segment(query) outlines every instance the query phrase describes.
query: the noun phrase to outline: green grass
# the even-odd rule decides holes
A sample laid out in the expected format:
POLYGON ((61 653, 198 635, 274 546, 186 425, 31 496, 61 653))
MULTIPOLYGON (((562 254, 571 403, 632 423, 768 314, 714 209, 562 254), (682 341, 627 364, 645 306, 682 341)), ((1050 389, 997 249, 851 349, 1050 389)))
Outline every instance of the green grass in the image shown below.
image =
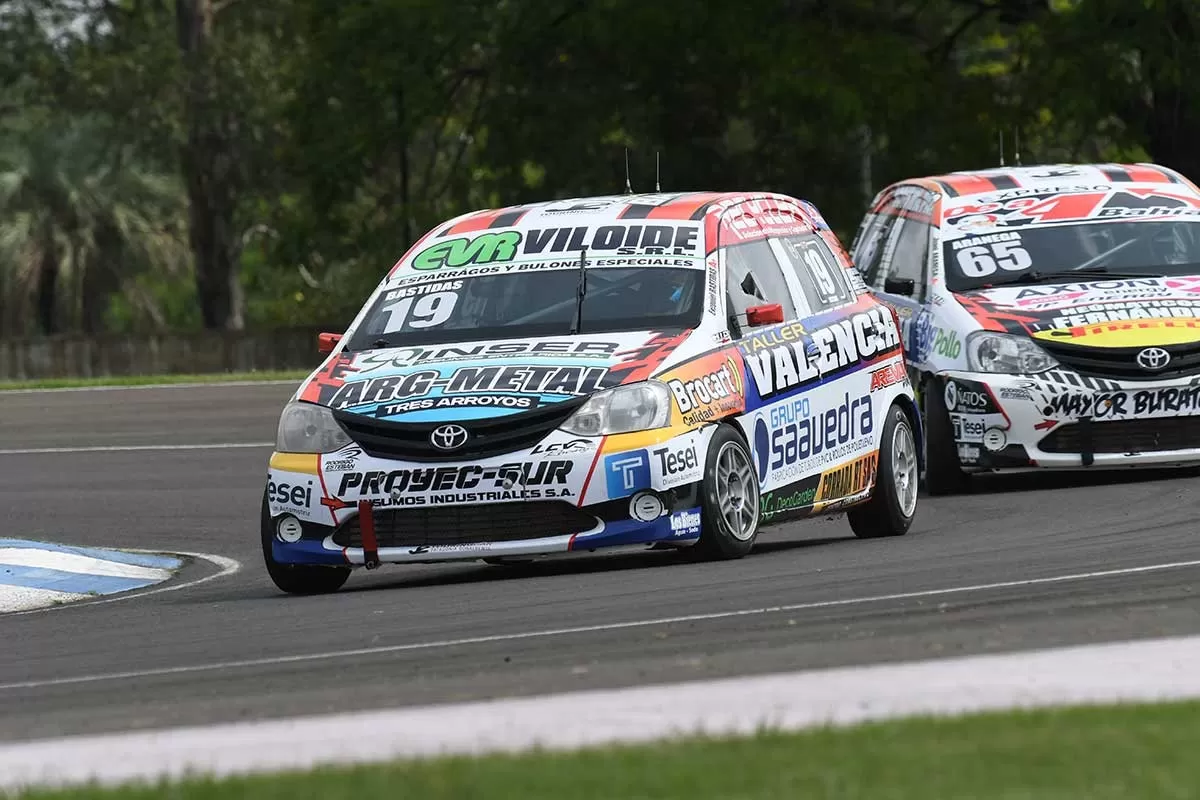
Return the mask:
POLYGON ((261 371, 257 372, 121 376, 86 378, 58 378, 23 381, 0 382, 0 390, 75 388, 112 386, 139 386, 169 384, 196 384, 238 381, 257 381, 294 380, 298 383, 309 374, 309 371, 261 371))
POLYGON ((516 800, 557 800, 603 798, 780 798, 869 798, 873 800, 956 798, 1086 798, 1090 800, 1195 797, 1200 790, 1200 702, 1147 706, 1126 706, 982 715, 945 720, 918 719, 790 734, 769 733, 733 740, 697 739, 648 746, 599 749, 576 753, 444 759, 217 781, 195 780, 165 786, 30 794, 37 798, 234 798, 291 800, 308 797, 354 800, 383 798, 497 798, 516 800))

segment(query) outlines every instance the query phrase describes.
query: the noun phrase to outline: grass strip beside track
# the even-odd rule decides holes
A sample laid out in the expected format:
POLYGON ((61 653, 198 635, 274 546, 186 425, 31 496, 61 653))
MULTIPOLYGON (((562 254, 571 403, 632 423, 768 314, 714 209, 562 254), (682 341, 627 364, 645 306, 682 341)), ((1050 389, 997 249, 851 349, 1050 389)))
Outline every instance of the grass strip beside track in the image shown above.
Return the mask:
POLYGON ((270 371, 226 373, 116 376, 85 378, 57 378, 23 381, 0 382, 0 391, 13 390, 78 388, 121 386, 140 386, 242 382, 286 381, 293 380, 299 383, 310 371, 270 371))
POLYGON ((35 798, 109 798, 123 800, 168 796, 174 798, 279 798, 314 797, 365 800, 400 797, 441 798, 481 797, 520 800, 560 800, 564 798, 892 798, 1090 798, 1194 798, 1200 779, 1200 702, 987 714, 947 719, 916 719, 792 733, 765 732, 754 737, 727 739, 689 739, 647 746, 605 748, 572 753, 533 753, 513 756, 461 757, 222 780, 200 779, 159 787, 93 788, 28 794, 35 798))

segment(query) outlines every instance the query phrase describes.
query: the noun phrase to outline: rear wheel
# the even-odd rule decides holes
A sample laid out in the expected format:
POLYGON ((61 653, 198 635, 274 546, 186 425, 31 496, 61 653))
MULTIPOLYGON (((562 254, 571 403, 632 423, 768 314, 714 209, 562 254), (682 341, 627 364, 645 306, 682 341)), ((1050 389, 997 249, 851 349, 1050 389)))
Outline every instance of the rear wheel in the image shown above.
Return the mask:
POLYGON ((701 495, 702 525, 701 537, 696 546, 698 554, 708 559, 736 559, 748 554, 752 548, 758 532, 760 509, 760 494, 756 471, 746 443, 728 426, 720 425, 709 442, 701 495))
POLYGON ((925 382, 922 401, 923 411, 925 451, 925 486, 930 495, 948 495, 968 491, 970 487, 970 476, 962 470, 958 456, 951 421, 944 400, 942 382, 932 378, 925 382))
POLYGON ((889 410, 881 442, 875 487, 871 498, 868 502, 849 511, 847 517, 852 530, 858 538, 874 538, 904 535, 909 529, 916 511, 919 471, 915 439, 909 419, 898 406, 893 405, 889 410))
POLYGON ((261 515, 261 538, 264 561, 269 575, 279 589, 289 594, 310 595, 335 592, 345 584, 351 572, 351 568, 284 564, 276 561, 273 556, 272 547, 274 535, 266 496, 264 492, 261 515))

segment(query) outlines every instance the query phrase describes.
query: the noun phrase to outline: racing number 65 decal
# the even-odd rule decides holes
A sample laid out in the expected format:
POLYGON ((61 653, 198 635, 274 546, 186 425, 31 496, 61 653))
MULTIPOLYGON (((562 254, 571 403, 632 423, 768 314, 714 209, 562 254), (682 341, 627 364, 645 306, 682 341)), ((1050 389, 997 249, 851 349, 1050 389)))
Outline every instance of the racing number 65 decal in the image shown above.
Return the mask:
POLYGON ((998 268, 1008 271, 1022 271, 1032 266, 1032 260, 1028 252, 1019 241, 1002 241, 989 244, 965 247, 956 254, 957 261, 964 275, 971 277, 984 277, 994 274, 998 268))

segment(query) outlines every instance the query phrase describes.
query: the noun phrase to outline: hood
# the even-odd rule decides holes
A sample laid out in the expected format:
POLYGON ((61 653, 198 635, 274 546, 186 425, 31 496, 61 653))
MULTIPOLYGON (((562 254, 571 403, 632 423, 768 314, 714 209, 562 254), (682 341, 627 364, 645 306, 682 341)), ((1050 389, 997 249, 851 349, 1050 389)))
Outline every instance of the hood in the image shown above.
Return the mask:
POLYGON ((298 399, 383 420, 413 423, 493 418, 571 400, 603 389, 648 378, 657 372, 691 332, 641 332, 494 340, 333 354, 300 388, 298 399))
POLYGON ((954 294, 960 305, 985 329, 1024 334, 1043 341, 1094 347, 1137 347, 1200 342, 1200 276, 1179 277, 1123 279, 1000 287, 954 294))

